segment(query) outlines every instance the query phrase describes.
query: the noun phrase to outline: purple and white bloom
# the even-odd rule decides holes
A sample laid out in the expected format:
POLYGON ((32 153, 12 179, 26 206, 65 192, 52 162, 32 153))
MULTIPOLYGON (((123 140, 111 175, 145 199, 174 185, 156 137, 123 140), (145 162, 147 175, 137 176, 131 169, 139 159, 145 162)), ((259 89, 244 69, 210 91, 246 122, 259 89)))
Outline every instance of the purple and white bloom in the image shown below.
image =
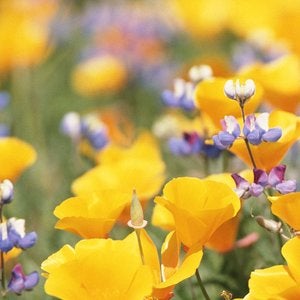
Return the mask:
POLYGON ((264 189, 268 182, 268 177, 266 173, 262 170, 258 169, 253 169, 254 175, 254 182, 252 183, 249 182, 241 176, 239 174, 235 173, 231 175, 234 180, 236 184, 236 188, 235 191, 240 198, 245 199, 246 199, 252 196, 257 197, 261 195, 263 193, 264 189))
POLYGON ((254 81, 250 79, 246 80, 244 84, 240 84, 240 82, 238 79, 234 82, 233 80, 229 80, 225 83, 224 88, 224 92, 227 97, 233 100, 239 101, 238 102, 242 105, 244 105, 246 101, 252 97, 254 95, 256 88, 254 81))
POLYGON ((268 177, 268 184, 277 190, 280 194, 285 194, 297 191, 296 190, 296 180, 284 180, 285 173, 286 169, 286 165, 278 165, 271 170, 268 177))
POLYGON ((11 278, 8 284, 8 290, 15 293, 19 295, 25 290, 25 291, 29 291, 31 290, 38 284, 39 280, 39 275, 37 271, 35 271, 27 275, 24 274, 21 264, 17 264, 13 269, 12 271, 11 278))
POLYGON ((174 91, 169 90, 165 90, 161 95, 163 103, 168 106, 173 107, 181 108, 185 110, 190 111, 194 109, 195 108, 194 99, 194 90, 195 88, 192 82, 187 82, 184 80, 180 78, 176 78, 174 81, 174 91))
POLYGON ((211 67, 208 65, 198 65, 191 67, 188 73, 189 77, 192 82, 196 84, 204 80, 212 77, 213 76, 213 72, 211 67))
POLYGON ((256 145, 260 144, 262 141, 269 142, 274 142, 278 140, 281 136, 282 135, 282 131, 281 129, 277 127, 269 129, 269 113, 262 113, 256 117, 254 114, 248 115, 246 118, 243 130, 243 133, 245 137, 251 144, 256 145))
POLYGON ((92 147, 96 149, 97 151, 102 149, 103 147, 107 145, 108 141, 108 136, 107 129, 104 123, 96 116, 92 114, 91 114, 82 118, 81 123, 81 131, 82 137, 87 139, 92 146, 92 147))
POLYGON ((25 249, 32 247, 36 243, 37 235, 34 231, 26 234, 25 231, 25 220, 23 219, 10 218, 7 221, 0 224, 0 249, 4 252, 8 252, 14 247, 25 249))
POLYGON ((4 181, 0 183, 0 204, 7 204, 11 202, 13 198, 14 194, 14 189, 13 185, 11 181, 7 179, 4 180, 4 181))
POLYGON ((231 146, 236 139, 240 136, 240 131, 241 133, 240 127, 235 117, 233 116, 226 116, 221 120, 221 124, 223 129, 224 130, 213 136, 213 140, 215 145, 220 149, 225 149, 231 146))

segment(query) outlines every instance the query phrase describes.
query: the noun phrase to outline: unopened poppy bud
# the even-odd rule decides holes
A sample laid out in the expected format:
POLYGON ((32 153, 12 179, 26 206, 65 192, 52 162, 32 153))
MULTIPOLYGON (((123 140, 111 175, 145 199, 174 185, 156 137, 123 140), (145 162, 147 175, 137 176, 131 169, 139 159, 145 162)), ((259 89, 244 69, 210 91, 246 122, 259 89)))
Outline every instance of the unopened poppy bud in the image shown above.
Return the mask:
POLYGON ((133 193, 130 210, 130 214, 131 220, 128 221, 128 226, 133 228, 135 229, 139 229, 143 228, 147 225, 147 221, 145 220, 144 219, 143 209, 140 202, 138 198, 135 190, 134 189, 133 193))
POLYGON ((210 66, 208 65, 198 65, 200 66, 195 66, 191 67, 188 74, 190 79, 195 83, 197 83, 205 79, 210 78, 212 77, 213 73, 213 72, 210 66))
POLYGON ((277 222, 273 220, 269 219, 266 219, 262 216, 256 216, 255 219, 258 224, 262 227, 266 229, 271 232, 277 233, 281 233, 282 231, 282 224, 281 222, 277 222))
POLYGON ((249 79, 245 81, 245 84, 240 84, 240 80, 232 81, 234 80, 229 80, 225 83, 224 88, 224 92, 227 97, 231 99, 236 100, 242 105, 244 105, 246 101, 254 95, 256 89, 254 81, 250 79, 249 79))
POLYGON ((0 201, 2 204, 6 204, 11 202, 13 198, 14 190, 14 189, 13 185, 11 181, 7 179, 6 179, 1 183, 0 184, 0 201))

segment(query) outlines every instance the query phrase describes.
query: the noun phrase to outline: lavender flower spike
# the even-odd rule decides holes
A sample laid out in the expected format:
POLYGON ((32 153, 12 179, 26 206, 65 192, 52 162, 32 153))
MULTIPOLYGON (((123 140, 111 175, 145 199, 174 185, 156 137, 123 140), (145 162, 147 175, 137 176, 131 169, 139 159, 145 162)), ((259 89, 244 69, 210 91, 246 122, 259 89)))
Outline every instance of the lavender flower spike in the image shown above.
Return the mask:
POLYGON ((226 116, 221 120, 221 124, 223 128, 223 131, 219 132, 219 134, 213 136, 213 140, 215 145, 220 149, 225 149, 231 146, 235 140, 235 139, 239 137, 240 133, 240 127, 235 117, 231 116, 226 116))

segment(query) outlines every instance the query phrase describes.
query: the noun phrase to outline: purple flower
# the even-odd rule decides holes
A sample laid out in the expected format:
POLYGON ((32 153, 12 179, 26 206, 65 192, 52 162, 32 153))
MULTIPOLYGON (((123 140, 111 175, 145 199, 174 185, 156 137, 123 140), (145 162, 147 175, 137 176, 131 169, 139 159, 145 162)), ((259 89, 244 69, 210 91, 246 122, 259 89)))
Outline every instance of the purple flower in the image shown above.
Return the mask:
POLYGON ((9 103, 10 99, 10 94, 7 92, 4 91, 0 92, 0 110, 4 109, 9 103))
POLYGON ((257 197, 263 193, 265 187, 271 187, 275 189, 280 193, 285 194, 296 191, 296 180, 284 180, 284 176, 286 168, 285 164, 274 167, 268 175, 264 170, 258 169, 253 169, 254 178, 254 182, 250 183, 245 179, 239 175, 235 173, 231 175, 234 180, 236 184, 236 188, 235 190, 239 197, 243 199, 246 199, 252 196, 257 197))
POLYGON ((222 124, 223 131, 219 132, 218 135, 214 135, 213 138, 214 144, 220 149, 225 149, 231 146, 235 140, 235 139, 239 137, 240 133, 240 127, 235 117, 233 116, 225 116, 221 121, 221 126, 222 124))
POLYGON ((284 194, 290 193, 296 191, 296 180, 284 180, 285 170, 286 172, 286 166, 284 165, 278 165, 271 170, 268 177, 268 181, 269 185, 276 189, 279 193, 284 194))
POLYGON ((21 264, 18 264, 13 268, 11 278, 8 284, 8 290, 15 293, 20 295, 24 290, 29 291, 31 290, 38 284, 39 280, 39 275, 37 271, 35 271, 27 275, 24 274, 23 271, 21 264))
POLYGON ((5 252, 9 251, 14 247, 25 249, 32 247, 36 242, 37 238, 37 234, 35 232, 25 233, 25 220, 23 219, 10 218, 5 222, 0 224, 0 249, 5 252))
POLYGON ((262 113, 257 117, 253 114, 247 116, 245 122, 244 128, 243 129, 243 133, 245 137, 251 144, 256 145, 260 144, 262 141, 269 142, 274 142, 278 140, 281 136, 283 131, 279 128, 273 128, 269 129, 268 123, 269 119, 269 113, 262 113))
POLYGON ((181 138, 171 138, 168 143, 170 149, 173 154, 178 155, 187 155, 196 154, 200 152, 204 142, 202 138, 195 132, 189 133, 185 132, 181 138))
POLYGON ((194 86, 191 82, 187 82, 180 78, 178 78, 174 80, 174 91, 166 90, 161 95, 163 103, 168 106, 181 108, 187 111, 192 111, 195 107, 193 93, 194 95, 194 86))

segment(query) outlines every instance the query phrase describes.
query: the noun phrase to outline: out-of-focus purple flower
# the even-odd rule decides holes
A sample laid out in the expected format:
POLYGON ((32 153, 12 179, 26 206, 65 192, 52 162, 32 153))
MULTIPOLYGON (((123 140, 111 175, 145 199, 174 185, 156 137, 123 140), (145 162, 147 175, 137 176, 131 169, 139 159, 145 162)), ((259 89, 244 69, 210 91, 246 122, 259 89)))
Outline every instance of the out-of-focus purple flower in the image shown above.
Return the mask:
POLYGON ((224 130, 213 136, 213 139, 215 146, 222 150, 227 148, 231 146, 235 140, 235 139, 239 137, 240 133, 240 127, 235 117, 233 116, 226 116, 221 120, 221 124, 223 129, 224 130))
POLYGON ((8 290, 15 293, 19 295, 25 290, 25 291, 29 291, 31 290, 38 284, 39 280, 39 275, 37 271, 35 271, 27 275, 24 274, 21 264, 17 264, 13 269, 12 271, 11 278, 8 284, 8 290))
POLYGON ((10 132, 10 131, 9 127, 5 124, 1 123, 3 124, 0 124, 0 137, 5 137, 9 136, 10 132))
POLYGON ((269 118, 269 113, 262 113, 257 117, 253 114, 247 116, 245 122, 244 128, 243 129, 243 133, 245 137, 251 144, 256 145, 260 144, 262 141, 269 142, 274 142, 278 140, 281 136, 282 135, 282 131, 281 129, 276 127, 274 128, 269 129, 269 124, 268 126, 269 118))
POLYGON ((0 204, 7 204, 11 202, 13 198, 14 193, 14 189, 13 185, 11 181, 7 179, 4 180, 4 181, 0 183, 0 204))
POLYGON ((163 103, 168 106, 173 107, 181 108, 187 111, 192 111, 195 107, 193 95, 194 93, 194 87, 193 83, 189 82, 187 82, 180 78, 178 78, 174 80, 174 91, 169 90, 165 90, 161 95, 163 103))
POLYGON ((9 103, 10 99, 10 94, 7 92, 4 91, 0 92, 0 110, 4 109, 9 103))
POLYGON ((97 151, 102 149, 108 142, 108 137, 107 130, 105 125, 97 116, 93 114, 89 114, 85 116, 81 117, 78 113, 74 112, 68 112, 63 118, 61 124, 61 131, 65 134, 69 136, 76 145, 82 140, 86 139, 91 145, 97 151))
POLYGON ((196 154, 200 153, 201 148, 204 142, 202 138, 195 132, 189 133, 185 132, 181 138, 171 138, 169 141, 169 147, 172 153, 176 155, 189 155, 196 154))
POLYGON ((37 238, 37 234, 35 232, 25 233, 25 220, 23 219, 10 218, 7 221, 0 224, 0 249, 4 252, 8 252, 14 247, 25 249, 32 247, 36 242, 37 238))
POLYGON ((271 170, 268 177, 268 181, 269 185, 276 189, 279 193, 284 194, 290 193, 296 191, 296 180, 284 180, 285 173, 286 169, 286 165, 278 165, 271 170))
POLYGON ((169 141, 169 147, 172 153, 176 155, 184 155, 201 154, 207 157, 214 158, 218 157, 221 151, 222 150, 218 149, 215 145, 206 144, 204 138, 199 135, 199 134, 195 132, 190 133, 184 132, 181 138, 171 138, 169 141))
POLYGON ((101 122, 97 116, 92 115, 88 115, 84 117, 83 117, 81 121, 81 131, 83 138, 85 138, 89 141, 93 148, 95 148, 97 151, 102 149, 108 142, 108 137, 107 130, 105 124, 101 122))

